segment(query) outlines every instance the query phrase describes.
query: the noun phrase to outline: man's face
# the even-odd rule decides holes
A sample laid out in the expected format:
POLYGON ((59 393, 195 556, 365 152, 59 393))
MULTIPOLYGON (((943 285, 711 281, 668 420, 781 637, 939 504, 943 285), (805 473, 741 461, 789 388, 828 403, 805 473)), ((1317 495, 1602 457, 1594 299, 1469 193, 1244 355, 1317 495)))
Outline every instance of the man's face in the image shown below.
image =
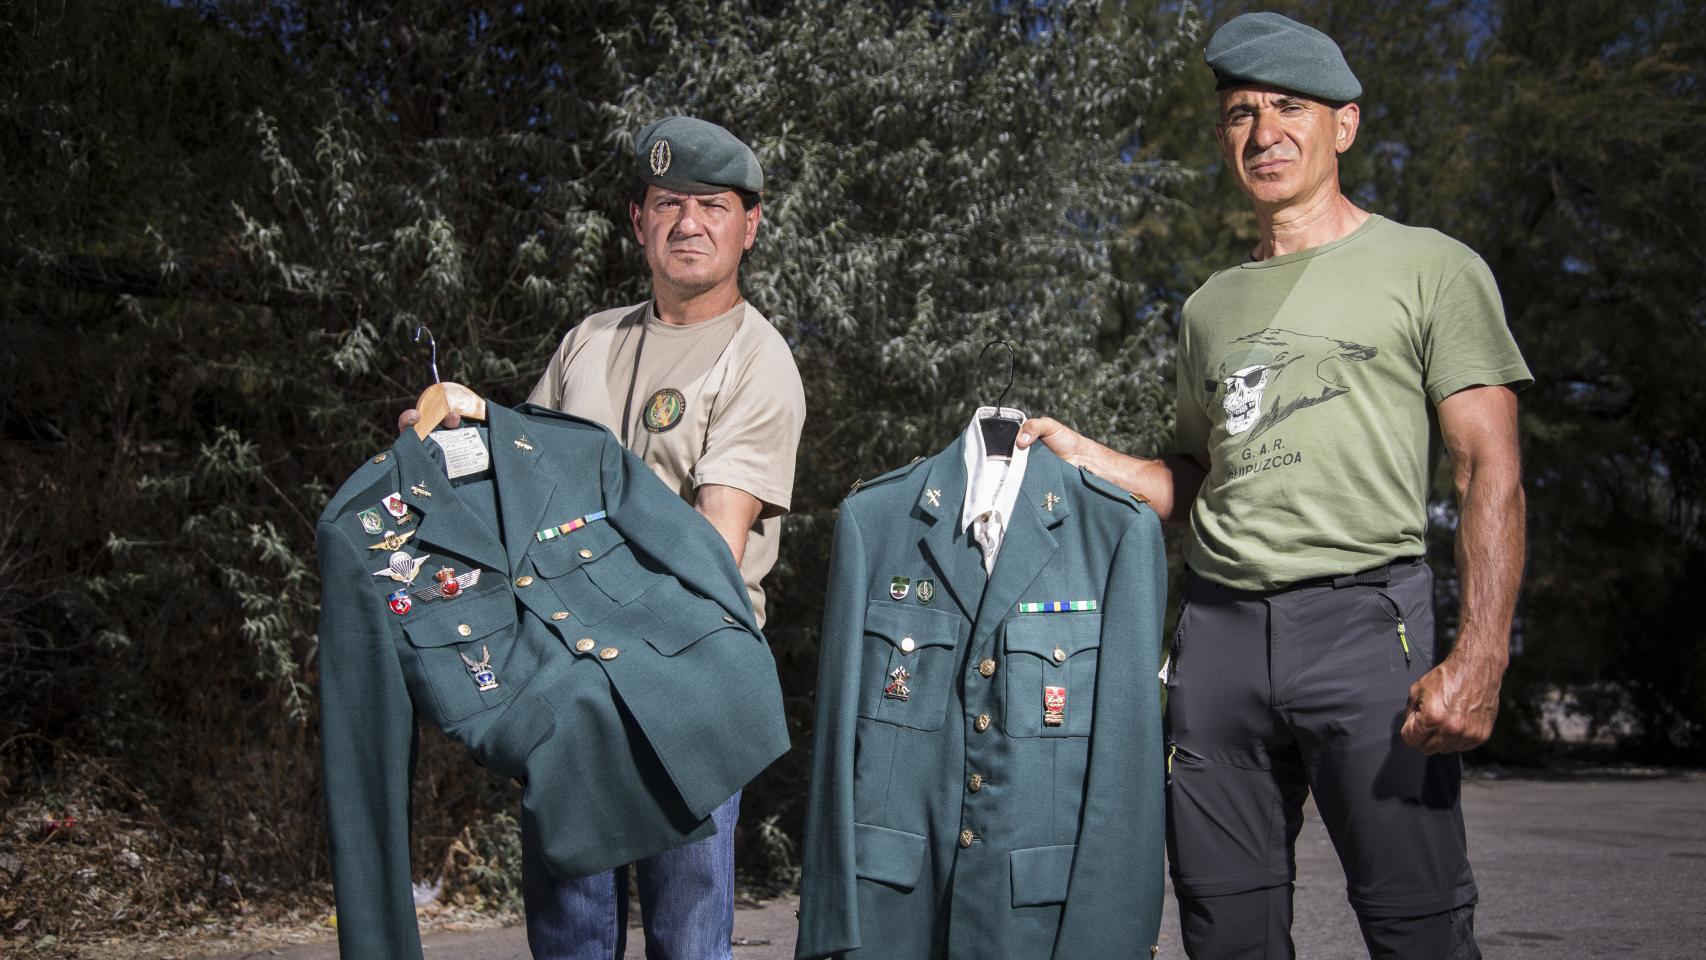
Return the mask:
POLYGON ((742 253, 753 245, 761 214, 758 204, 749 211, 743 208, 738 194, 733 191, 707 195, 685 194, 649 185, 643 204, 630 204, 631 223, 637 240, 643 247, 654 285, 668 285, 680 294, 689 296, 710 291, 738 274, 742 253))
POLYGON ((1308 97, 1272 87, 1242 86, 1220 92, 1220 121, 1215 129, 1227 164, 1242 189, 1259 208, 1277 209, 1306 201, 1338 182, 1337 156, 1353 144, 1360 115, 1355 103, 1336 108, 1308 97))

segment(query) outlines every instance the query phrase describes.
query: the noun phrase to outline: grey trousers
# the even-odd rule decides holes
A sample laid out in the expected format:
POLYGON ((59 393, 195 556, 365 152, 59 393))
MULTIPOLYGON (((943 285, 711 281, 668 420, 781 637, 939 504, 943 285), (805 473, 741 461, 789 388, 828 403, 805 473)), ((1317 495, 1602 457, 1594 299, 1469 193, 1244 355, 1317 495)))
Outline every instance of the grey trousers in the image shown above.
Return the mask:
POLYGON ((1312 793, 1347 876, 1347 893, 1372 958, 1480 958, 1471 929, 1477 893, 1467 856, 1459 798, 1461 763, 1456 754, 1427 757, 1403 744, 1400 735, 1409 686, 1435 664, 1431 571, 1419 560, 1404 560, 1362 574, 1261 593, 1233 590, 1190 575, 1168 672, 1168 851, 1187 955, 1198 960, 1294 957, 1290 934, 1296 842, 1305 799, 1312 793))

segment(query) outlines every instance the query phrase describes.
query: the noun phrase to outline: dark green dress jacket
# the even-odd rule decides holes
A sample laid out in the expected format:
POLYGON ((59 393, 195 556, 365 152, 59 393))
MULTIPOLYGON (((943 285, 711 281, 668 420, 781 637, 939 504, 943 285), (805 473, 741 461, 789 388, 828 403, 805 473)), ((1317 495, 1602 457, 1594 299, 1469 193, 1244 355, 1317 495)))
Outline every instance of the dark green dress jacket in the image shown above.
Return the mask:
POLYGON ((341 950, 345 957, 418 957, 420 949, 411 896, 409 802, 417 716, 466 746, 478 764, 523 784, 523 811, 554 872, 567 878, 602 871, 711 834, 710 813, 788 748, 777 672, 730 551, 715 529, 599 425, 528 404, 514 410, 489 405, 489 428, 480 428, 492 461, 487 472, 449 481, 439 445, 408 434, 352 476, 323 512, 317 532, 323 593, 318 662, 325 781, 341 950), (437 575, 446 566, 461 581, 448 598, 437 575), (393 562, 412 583, 392 576, 393 562))
POLYGON ((843 502, 837 523, 821 654, 811 787, 806 821, 797 958, 841 956, 887 960, 1099 960, 1150 956, 1159 926, 1163 870, 1164 767, 1158 656, 1167 577, 1159 523, 1152 512, 1107 482, 1070 466, 1040 446, 1030 452, 1020 495, 992 573, 986 578, 978 546, 958 527, 966 483, 961 441, 941 453, 865 486, 843 502))

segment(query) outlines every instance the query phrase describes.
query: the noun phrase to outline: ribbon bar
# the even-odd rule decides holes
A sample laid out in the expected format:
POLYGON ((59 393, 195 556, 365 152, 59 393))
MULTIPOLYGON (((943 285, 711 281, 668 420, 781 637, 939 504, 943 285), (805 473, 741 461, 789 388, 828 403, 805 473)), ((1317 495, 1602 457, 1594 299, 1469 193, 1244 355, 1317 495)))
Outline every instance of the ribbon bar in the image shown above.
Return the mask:
POLYGON ((1097 610, 1097 602, 1093 600, 1051 600, 1036 602, 1022 602, 1018 604, 1018 612, 1025 613, 1091 612, 1097 610))
POLYGON ((538 531, 535 535, 536 539, 541 542, 570 533, 583 527, 592 522, 605 519, 607 511, 599 511, 567 522, 563 524, 538 531))

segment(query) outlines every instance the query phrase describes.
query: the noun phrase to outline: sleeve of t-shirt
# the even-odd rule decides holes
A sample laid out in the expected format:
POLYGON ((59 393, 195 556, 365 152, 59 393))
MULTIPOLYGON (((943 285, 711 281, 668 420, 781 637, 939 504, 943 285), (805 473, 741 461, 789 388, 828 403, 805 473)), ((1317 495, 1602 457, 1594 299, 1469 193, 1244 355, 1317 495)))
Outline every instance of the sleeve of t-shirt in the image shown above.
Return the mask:
POLYGON ((577 325, 564 336, 558 348, 553 354, 544 371, 527 398, 528 402, 553 409, 563 410, 562 384, 565 364, 572 351, 573 342, 581 326, 577 325))
POLYGON ((1532 376, 1508 328, 1499 292, 1491 271, 1480 257, 1473 257, 1445 281, 1423 325, 1424 383, 1429 399, 1436 404, 1452 394, 1471 386, 1506 385, 1518 390, 1532 383, 1532 376))
POLYGON ((695 487, 716 484, 742 490, 763 502, 762 518, 780 516, 790 509, 797 449, 805 415, 804 390, 791 354, 781 337, 763 337, 753 355, 730 372, 735 379, 720 391, 708 430, 705 453, 694 466, 691 479, 695 487))
POLYGON ((1192 348, 1188 316, 1180 325, 1180 339, 1176 359, 1176 421, 1174 453, 1192 457, 1204 466, 1209 465, 1208 439, 1212 423, 1207 411, 1206 400, 1208 395, 1204 388, 1204 373, 1196 364, 1192 348))

